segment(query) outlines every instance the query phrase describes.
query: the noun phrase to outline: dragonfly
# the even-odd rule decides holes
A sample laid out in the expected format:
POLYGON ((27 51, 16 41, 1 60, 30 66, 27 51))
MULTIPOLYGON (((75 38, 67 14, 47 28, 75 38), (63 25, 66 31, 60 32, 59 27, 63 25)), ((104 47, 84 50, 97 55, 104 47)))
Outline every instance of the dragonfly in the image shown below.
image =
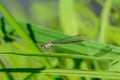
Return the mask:
POLYGON ((46 49, 52 46, 60 44, 67 44, 71 43, 82 42, 86 40, 86 35, 82 34, 78 35, 72 36, 65 38, 61 39, 49 42, 39 46, 43 49, 46 49))

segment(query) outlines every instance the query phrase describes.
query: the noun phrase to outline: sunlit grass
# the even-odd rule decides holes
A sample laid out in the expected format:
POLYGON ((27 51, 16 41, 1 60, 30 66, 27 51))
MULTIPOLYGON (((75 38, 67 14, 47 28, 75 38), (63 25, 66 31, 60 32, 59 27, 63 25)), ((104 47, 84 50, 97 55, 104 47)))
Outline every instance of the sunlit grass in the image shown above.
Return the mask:
POLYGON ((111 9, 116 10, 116 15, 118 9, 117 9, 112 6, 113 2, 115 4, 113 0, 109 0, 103 1, 96 0, 97 3, 101 5, 102 9, 101 16, 98 16, 98 14, 95 14, 94 10, 92 10, 91 6, 89 6, 91 0, 87 1, 62 0, 60 0, 59 5, 55 6, 54 8, 54 4, 56 5, 54 1, 50 3, 45 2, 41 3, 43 5, 39 5, 39 2, 33 2, 32 6, 30 6, 30 13, 32 10, 32 14, 27 14, 31 16, 32 20, 28 20, 34 22, 35 19, 37 23, 41 24, 38 26, 26 23, 27 22, 21 23, 18 18, 17 20, 8 12, 4 6, 0 3, 0 11, 3 13, 4 17, 0 19, 0 79, 5 80, 10 80, 8 79, 15 80, 19 79, 22 80, 44 80, 48 79, 50 80, 54 80, 58 79, 63 80, 69 79, 70 80, 93 80, 93 78, 100 79, 100 80, 105 79, 120 79, 119 76, 120 76, 119 71, 120 71, 119 66, 120 66, 119 62, 120 58, 120 47, 117 46, 120 45, 119 38, 120 33, 119 28, 118 26, 112 25, 110 21, 109 20, 109 16, 113 17, 111 11, 111 9), (76 43, 64 44, 56 45, 45 50, 41 49, 40 45, 48 42, 65 38, 69 36, 70 35, 75 35, 78 34, 83 34, 87 36, 86 41, 76 43), (48 27, 49 28, 44 28, 44 27, 48 27), (58 30, 59 31, 54 31, 54 30, 58 30), (57 32, 60 31, 62 32, 57 32))

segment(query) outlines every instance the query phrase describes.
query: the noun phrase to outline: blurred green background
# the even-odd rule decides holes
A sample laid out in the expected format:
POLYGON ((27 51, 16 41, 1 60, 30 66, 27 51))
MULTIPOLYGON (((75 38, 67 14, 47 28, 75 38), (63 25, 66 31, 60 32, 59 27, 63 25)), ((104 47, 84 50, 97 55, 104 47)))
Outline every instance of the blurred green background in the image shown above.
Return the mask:
MULTIPOLYGON (((74 35, 82 33, 85 34, 92 39, 96 40, 95 39, 100 35, 103 36, 102 33, 104 34, 107 35, 106 32, 110 30, 107 29, 115 28, 115 29, 119 27, 120 25, 119 20, 120 22, 120 11, 119 0, 113 0, 112 3, 108 3, 108 4, 103 0, 85 0, 87 1, 79 0, 65 0, 67 1, 61 0, 25 0, 27 1, 21 0, 15 0, 11 1, 7 0, 1 0, 1 1, 7 8, 10 12, 15 18, 17 20, 21 22, 24 22, 33 24, 38 25, 59 31, 69 35, 74 35), (111 5, 109 9, 109 6, 106 12, 104 11, 104 7, 108 5, 111 5), (104 30, 103 28, 104 25, 104 30), (106 27, 108 28, 105 28, 106 27), (101 31, 102 29, 102 32, 101 31)), ((109 34, 113 36, 113 35, 115 36, 116 35, 111 33, 113 32, 111 32, 107 34, 109 35, 109 34)), ((119 37, 116 36, 118 39, 119 41, 119 37)), ((99 40, 101 41, 101 36, 99 40)), ((115 42, 117 42, 116 39, 115 42)), ((102 42, 104 42, 103 40, 102 42)))
MULTIPOLYGON (((87 43, 65 45, 61 46, 55 46, 56 51, 54 52, 63 53, 79 53, 79 55, 87 55, 87 57, 91 58, 94 60, 84 59, 75 59, 67 58, 63 57, 66 55, 60 55, 64 58, 54 58, 48 58, 48 60, 52 65, 52 69, 56 68, 59 69, 83 69, 88 70, 85 77, 65 76, 60 76, 44 75, 38 74, 34 76, 34 72, 33 74, 25 73, 21 74, 17 73, 9 74, 9 70, 8 69, 8 73, 0 73, 3 76, 0 76, 0 80, 47 80, 100 80, 97 78, 102 78, 93 74, 95 78, 89 78, 89 74, 93 73, 89 73, 89 69, 92 70, 101 70, 105 71, 107 70, 118 71, 119 69, 120 64, 118 59, 116 62, 115 58, 119 58, 120 34, 120 0, 0 0, 0 4, 2 3, 9 12, 15 19, 18 22, 23 26, 27 26, 24 24, 32 24, 33 30, 37 43, 41 44, 49 41, 67 37, 68 35, 71 36, 77 35, 79 34, 83 34, 87 36, 87 40, 89 40, 93 41, 93 43, 85 42, 87 43), (105 55, 105 60, 101 57, 100 60, 96 61, 91 56, 96 57, 97 54, 98 58, 100 56, 104 57, 105 55), (108 61, 107 62, 106 57, 111 58, 115 60, 110 60, 108 61), (112 54, 107 54, 107 57, 105 53, 110 53, 112 54), (113 52, 111 50, 112 47, 113 48, 113 52), (114 53, 117 53, 117 55, 113 54, 114 53), (111 47, 111 45, 115 45, 113 46, 111 47), (79 64, 76 63, 79 62, 79 64)), ((13 21, 13 25, 10 25, 12 21, 7 16, 2 8, 0 6, 0 16, 4 18, 5 18, 5 22, 6 22, 4 26, 8 26, 7 31, 6 33, 1 29, 0 36, 0 49, 1 53, 0 62, 0 67, 4 69, 5 68, 15 68, 17 67, 24 68, 26 67, 29 71, 33 72, 31 71, 33 70, 28 68, 43 68, 43 64, 39 63, 42 59, 44 64, 48 69, 51 68, 46 59, 42 58, 40 59, 32 56, 32 60, 31 57, 30 57, 14 55, 2 55, 3 52, 6 51, 9 53, 13 52, 25 52, 25 54, 29 54, 26 51, 31 52, 31 51, 36 53, 39 52, 38 48, 34 45, 28 37, 24 35, 24 29, 22 33, 17 28, 15 33, 14 32, 13 28, 12 26, 16 23, 14 22, 13 21), (13 40, 13 42, 9 41, 10 40, 6 41, 6 34, 7 33, 7 39, 9 35, 13 40), (18 33, 17 35, 16 33, 17 31, 18 33)), ((58 57, 59 54, 52 54, 57 57, 58 57)), ((102 76, 104 80, 109 80, 111 79, 107 79, 102 76)), ((104 73, 97 72, 101 74, 98 75, 102 75, 104 73)), ((112 79, 115 80, 119 80, 117 76, 117 79, 112 79)), ((56 70, 56 74, 59 73, 56 70)), ((27 33, 26 28, 24 28, 27 33)), ((63 71, 64 75, 65 71, 63 71)), ((108 74, 109 75, 107 71, 106 74, 108 74)), ((3 26, 2 23, 0 24, 3 26)), ((67 55, 70 56, 70 54, 67 55)), ((52 74, 55 75, 55 73, 52 74)), ((23 72, 25 71, 24 69, 23 72)), ((2 18, 1 21, 2 22, 2 18)))
MULTIPOLYGON (((26 22, 39 25, 53 29, 64 32, 65 33, 71 35, 73 35, 78 34, 83 32, 80 32, 85 30, 82 30, 80 29, 87 28, 85 32, 86 34, 92 36, 92 38, 97 31, 96 28, 98 27, 100 23, 99 23, 101 18, 102 8, 104 8, 103 4, 104 5, 105 4, 104 0, 89 0, 85 1, 81 0, 65 0, 67 1, 59 0, 25 0, 27 1, 21 0, 15 0, 11 1, 7 0, 1 0, 1 1, 7 8, 10 12, 17 20, 22 22, 26 22)), ((120 26, 119 21, 120 20, 119 17, 119 0, 114 0, 112 3, 112 5, 110 11, 111 13, 109 17, 108 24, 111 24, 105 26, 113 26, 118 27, 120 26)))

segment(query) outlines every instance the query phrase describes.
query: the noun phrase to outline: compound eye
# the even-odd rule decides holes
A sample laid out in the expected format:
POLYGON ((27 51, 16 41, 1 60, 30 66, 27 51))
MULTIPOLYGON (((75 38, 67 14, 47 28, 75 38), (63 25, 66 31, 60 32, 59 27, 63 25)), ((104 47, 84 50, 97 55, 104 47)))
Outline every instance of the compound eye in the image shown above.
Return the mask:
POLYGON ((40 48, 44 49, 46 47, 43 45, 44 44, 40 45, 40 48))

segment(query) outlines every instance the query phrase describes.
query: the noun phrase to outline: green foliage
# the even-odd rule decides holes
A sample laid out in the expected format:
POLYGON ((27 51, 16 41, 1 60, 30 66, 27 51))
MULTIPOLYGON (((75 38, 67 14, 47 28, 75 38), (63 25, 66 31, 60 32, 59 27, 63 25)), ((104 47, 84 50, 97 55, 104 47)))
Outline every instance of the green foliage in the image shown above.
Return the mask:
MULTIPOLYGON (((91 2, 91 0, 85 1, 79 0, 81 1, 67 0, 60 0, 58 9, 59 9, 59 23, 56 19, 55 13, 51 10, 50 9, 56 8, 52 6, 45 2, 43 2, 44 4, 41 3, 40 11, 38 11, 39 2, 38 4, 37 0, 31 7, 31 12, 33 12, 34 20, 37 15, 36 20, 40 20, 40 24, 44 26, 38 26, 25 23, 20 23, 20 21, 16 21, 14 17, 8 12, 4 6, 0 3, 0 10, 3 14, 5 16, 0 18, 0 79, 3 80, 59 80, 92 80, 96 79, 100 80, 104 79, 108 80, 112 79, 115 80, 119 80, 120 73, 120 67, 119 69, 120 63, 120 47, 117 47, 120 45, 120 41, 119 34, 120 36, 119 26, 120 26, 119 22, 120 18, 115 15, 119 15, 119 12, 116 12, 120 9, 119 5, 118 0, 105 0, 107 1, 101 0, 96 0, 96 3, 102 6, 103 8, 100 16, 96 16, 94 12, 89 8, 92 7, 87 5, 91 2), (66 34, 72 35, 79 34, 83 34, 87 35, 86 40, 86 41, 75 43, 55 45, 47 49, 44 49, 40 47, 41 45, 46 43, 50 41, 59 40, 68 37, 68 35, 66 34), (46 21, 50 23, 45 27, 50 27, 48 28, 44 28, 46 21), (111 24, 109 20, 109 19, 109 15, 111 17, 111 24), (58 28, 51 26, 56 26, 57 24, 58 28), (116 4, 119 6, 112 6, 116 4), (59 31, 56 31, 51 29, 55 29, 59 31), (41 16, 38 16, 40 12, 41 16), (112 20, 116 20, 116 22, 112 21, 112 20), (60 31, 62 32, 57 32, 60 31), (94 40, 89 40, 92 39, 94 40)), ((51 2, 53 6, 54 1, 51 1, 51 2)))

